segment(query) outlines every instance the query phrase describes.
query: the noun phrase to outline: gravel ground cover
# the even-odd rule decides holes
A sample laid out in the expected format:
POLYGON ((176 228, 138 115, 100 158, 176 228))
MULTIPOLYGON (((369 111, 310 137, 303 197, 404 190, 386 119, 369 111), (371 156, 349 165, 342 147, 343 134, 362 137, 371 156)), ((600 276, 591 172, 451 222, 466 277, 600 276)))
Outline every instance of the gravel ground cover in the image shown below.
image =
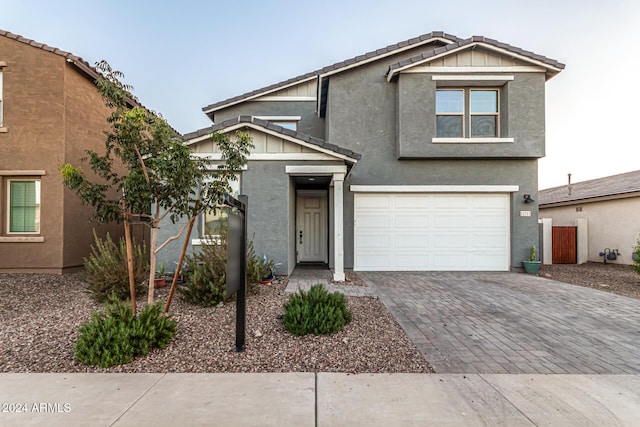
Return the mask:
MULTIPOLYGON (((0 274, 0 372, 347 372, 352 373, 429 372, 430 368, 382 303, 375 297, 348 297, 348 303, 354 319, 342 332, 329 336, 313 336, 295 337, 288 333, 277 316, 283 314, 283 305, 289 296, 284 294, 286 279, 279 278, 272 285, 262 286, 259 293, 248 297, 247 310, 246 351, 239 353, 235 352, 235 301, 220 307, 204 308, 188 304, 175 295, 170 311, 178 323, 178 334, 166 348, 153 350, 149 355, 134 359, 132 363, 106 369, 84 365, 74 360, 74 347, 79 326, 101 307, 89 297, 81 273, 63 276, 43 274, 0 274)), ((169 287, 156 290, 156 299, 165 301, 169 287)), ((146 300, 141 296, 139 306, 146 300)))
POLYGON ((640 299, 640 275, 635 272, 630 266, 619 264, 589 262, 581 265, 571 264, 542 265, 539 274, 540 276, 554 280, 592 288, 633 298, 640 299))

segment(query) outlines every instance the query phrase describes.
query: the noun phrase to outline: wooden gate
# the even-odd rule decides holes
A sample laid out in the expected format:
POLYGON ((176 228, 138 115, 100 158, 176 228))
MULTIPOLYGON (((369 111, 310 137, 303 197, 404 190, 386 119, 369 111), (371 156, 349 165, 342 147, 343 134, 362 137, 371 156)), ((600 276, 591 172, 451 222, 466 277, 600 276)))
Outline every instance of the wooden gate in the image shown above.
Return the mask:
POLYGON ((552 264, 577 264, 577 227, 573 226, 552 226, 552 264))

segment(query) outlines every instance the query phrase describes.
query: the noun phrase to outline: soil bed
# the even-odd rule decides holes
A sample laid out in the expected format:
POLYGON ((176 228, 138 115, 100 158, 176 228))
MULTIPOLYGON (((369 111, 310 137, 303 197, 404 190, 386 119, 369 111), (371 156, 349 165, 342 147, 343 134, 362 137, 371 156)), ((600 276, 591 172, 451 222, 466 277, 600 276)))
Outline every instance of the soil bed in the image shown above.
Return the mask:
MULTIPOLYGON (((152 351, 149 355, 135 359, 132 363, 105 369, 83 365, 73 359, 78 327, 90 317, 92 312, 102 308, 87 295, 81 273, 63 276, 43 274, 0 274, 0 372, 346 372, 353 373, 430 372, 429 366, 378 298, 362 297, 348 297, 348 303, 354 319, 342 332, 329 336, 313 336, 295 337, 287 332, 278 318, 288 297, 284 292, 287 281, 279 278, 270 286, 261 286, 259 294, 249 295, 247 302, 246 350, 240 354, 235 351, 235 321, 236 309, 234 300, 220 307, 204 308, 188 304, 175 295, 170 311, 178 323, 178 334, 165 349, 152 351)), ((169 287, 156 290, 156 300, 166 300, 169 287)), ((147 297, 141 297, 138 305, 143 305, 147 297)))

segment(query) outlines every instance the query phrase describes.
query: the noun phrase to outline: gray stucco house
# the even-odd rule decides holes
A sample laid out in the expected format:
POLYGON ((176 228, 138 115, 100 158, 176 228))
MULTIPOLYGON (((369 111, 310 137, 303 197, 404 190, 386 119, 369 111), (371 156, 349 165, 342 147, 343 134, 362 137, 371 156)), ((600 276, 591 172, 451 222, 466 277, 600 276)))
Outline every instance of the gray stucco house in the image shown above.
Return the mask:
MULTIPOLYGON (((433 32, 203 107, 213 126, 183 135, 195 155, 210 158, 214 169, 220 157, 210 136, 213 131, 228 132, 244 129, 252 135, 255 146, 240 177, 238 192, 249 196, 249 235, 255 238, 256 252, 280 262, 278 274, 290 274, 298 263, 317 262, 329 264, 336 280, 344 280, 344 270, 433 270, 506 271, 519 267, 538 238, 538 210, 535 203, 524 203, 524 194, 537 198, 538 160, 545 155, 545 82, 563 69, 565 65, 543 56, 484 37, 461 38, 441 32, 433 32)), ((193 246, 201 245, 206 219, 201 220, 192 237, 193 246)))

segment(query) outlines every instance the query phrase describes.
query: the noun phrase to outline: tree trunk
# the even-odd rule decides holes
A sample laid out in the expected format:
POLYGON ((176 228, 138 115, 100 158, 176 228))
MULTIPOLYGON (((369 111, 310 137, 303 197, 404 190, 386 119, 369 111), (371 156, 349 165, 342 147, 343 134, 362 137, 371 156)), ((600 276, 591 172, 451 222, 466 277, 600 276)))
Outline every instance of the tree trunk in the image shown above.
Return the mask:
POLYGON ((190 238, 192 230, 196 218, 195 216, 190 219, 188 230, 184 240, 184 242, 176 269, 173 279, 171 287, 167 300, 165 307, 164 313, 168 312, 170 306, 177 282, 178 277, 181 271, 182 266, 190 238))
MULTIPOLYGON (((127 257, 128 272, 130 291, 130 296, 132 307, 133 314, 136 315, 137 310, 136 303, 136 299, 135 282, 133 260, 133 255, 130 225, 127 212, 125 210, 124 215, 124 226, 127 257)), ((123 200, 123 208, 125 204, 123 200)))

